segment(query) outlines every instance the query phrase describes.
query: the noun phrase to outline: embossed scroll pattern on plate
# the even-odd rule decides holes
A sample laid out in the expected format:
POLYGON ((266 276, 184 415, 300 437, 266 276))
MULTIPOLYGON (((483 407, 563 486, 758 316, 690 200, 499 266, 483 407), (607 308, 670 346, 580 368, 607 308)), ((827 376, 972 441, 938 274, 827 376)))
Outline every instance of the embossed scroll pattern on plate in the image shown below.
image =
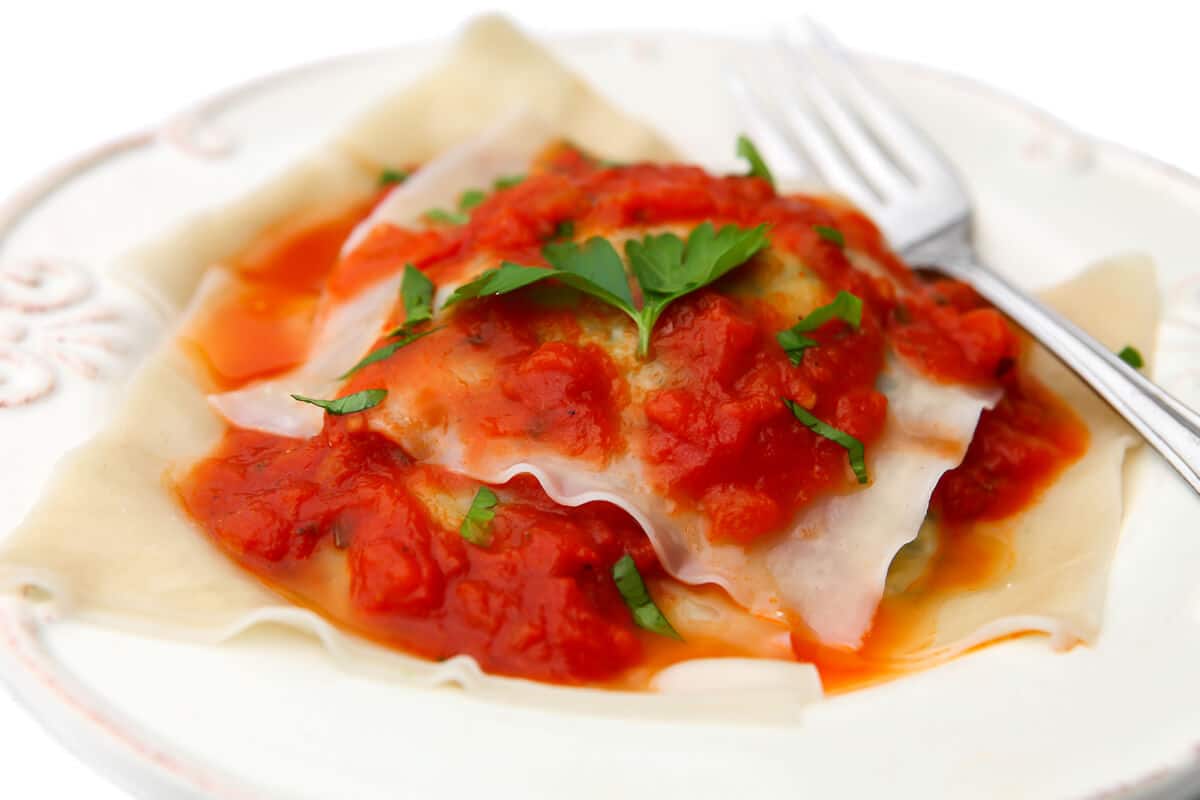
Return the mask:
POLYGON ((123 333, 124 321, 120 313, 99 299, 95 277, 85 267, 60 261, 38 259, 0 265, 0 409, 25 405, 45 399, 59 385, 64 369, 93 380, 104 376, 129 348, 123 333))

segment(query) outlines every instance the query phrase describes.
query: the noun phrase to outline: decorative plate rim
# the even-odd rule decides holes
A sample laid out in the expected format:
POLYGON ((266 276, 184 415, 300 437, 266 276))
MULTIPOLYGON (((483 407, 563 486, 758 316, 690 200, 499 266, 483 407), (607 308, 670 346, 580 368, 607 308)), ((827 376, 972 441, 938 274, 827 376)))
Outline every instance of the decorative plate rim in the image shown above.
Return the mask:
MULTIPOLYGON (((189 755, 154 744, 154 735, 95 695, 68 668, 57 662, 44 646, 41 633, 54 619, 35 603, 18 597, 0 597, 0 683, 63 748, 123 791, 158 800, 240 800, 258 795, 189 755)), ((443 45, 449 37, 437 37, 318 59, 263 73, 214 93, 166 119, 163 123, 110 139, 51 168, 0 202, 0 244, 44 198, 65 184, 124 153, 151 145, 161 138, 186 143, 195 120, 239 97, 303 75, 402 49, 443 45)), ((1082 132, 1045 109, 980 80, 953 71, 905 60, 861 53, 868 62, 951 84, 1033 119, 1041 127, 1088 145, 1097 156, 1116 157, 1126 169, 1135 169, 1187 191, 1200 208, 1200 176, 1127 145, 1082 132)), ((1176 766, 1160 768, 1099 793, 1096 797, 1153 800, 1189 796, 1200 792, 1200 749, 1176 766)), ((557 43, 581 43, 614 36, 630 39, 669 36, 731 44, 753 41, 755 37, 647 29, 602 33, 539 33, 539 37, 557 43)))

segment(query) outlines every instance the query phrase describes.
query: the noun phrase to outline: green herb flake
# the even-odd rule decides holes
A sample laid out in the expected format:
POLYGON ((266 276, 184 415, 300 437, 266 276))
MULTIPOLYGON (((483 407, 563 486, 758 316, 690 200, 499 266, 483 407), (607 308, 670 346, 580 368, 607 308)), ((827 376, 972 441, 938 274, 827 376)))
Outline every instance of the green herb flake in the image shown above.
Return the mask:
POLYGON ((464 225, 470 221, 470 211, 485 201, 488 195, 484 190, 475 188, 466 190, 459 196, 456 212, 436 208, 425 211, 423 215, 425 219, 431 222, 453 225, 464 225))
POLYGON ((433 308, 432 303, 434 292, 434 285, 426 275, 411 264, 406 264, 404 272, 400 291, 405 313, 404 328, 411 328, 421 323, 432 319, 433 308))
POLYGON ((711 222, 706 222, 691 231, 686 242, 669 233, 627 241, 625 248, 633 273, 643 291, 643 305, 634 318, 639 328, 639 356, 648 355, 650 336, 658 319, 670 303, 691 292, 715 282, 733 269, 745 263, 769 244, 766 224, 747 229, 728 224, 717 231, 711 222))
POLYGON ((858 439, 821 421, 797 403, 785 397, 784 404, 799 421, 816 434, 832 441, 844 448, 847 452, 849 463, 856 477, 859 484, 865 484, 869 481, 865 460, 865 453, 863 445, 858 439))
POLYGON ((405 312, 405 322, 387 334, 387 338, 394 340, 369 353, 351 368, 339 377, 339 380, 345 380, 367 366, 388 358, 402 348, 439 329, 435 328, 420 332, 414 332, 416 327, 432 319, 432 305, 434 286, 427 276, 411 264, 406 264, 402 280, 400 292, 405 312))
POLYGON ((619 592, 632 614, 634 621, 639 627, 680 641, 684 641, 653 601, 632 557, 626 554, 613 565, 612 572, 613 578, 619 592))
POLYGON ((431 222, 452 225, 461 225, 466 224, 469 220, 469 215, 461 212, 453 212, 442 209, 431 209, 426 211, 423 215, 425 219, 431 222))
POLYGON ((493 183, 493 188, 498 191, 511 188, 522 183, 527 176, 518 174, 517 175, 503 176, 496 179, 493 183))
POLYGON ((595 297, 608 304, 622 309, 631 316, 636 316, 622 261, 610 243, 601 237, 594 237, 582 246, 571 243, 553 243, 546 246, 542 252, 555 268, 533 267, 503 261, 499 268, 486 271, 474 280, 460 287, 445 301, 444 308, 466 299, 505 294, 548 278, 554 278, 575 289, 595 297))
POLYGON ((473 280, 458 287, 443 304, 443 309, 462 301, 493 295, 503 295, 555 275, 557 270, 540 267, 531 267, 503 261, 500 267, 488 270, 473 280))
POLYGON ((346 415, 360 412, 377 406, 387 396, 387 391, 383 389, 367 389, 333 400, 324 400, 311 398, 295 394, 290 395, 293 399, 323 408, 326 412, 332 415, 346 415))
POLYGON ((1132 346, 1127 345, 1117 354, 1120 359, 1130 366, 1136 369, 1141 369, 1144 365, 1144 359, 1139 350, 1132 346))
POLYGON ((560 279, 576 288, 580 288, 572 278, 577 278, 589 287, 582 290, 621 308, 632 310, 634 305, 623 261, 611 243, 603 237, 592 237, 582 245, 571 242, 556 242, 548 244, 542 250, 544 256, 549 263, 560 271, 560 279))
POLYGON ((460 526, 460 534, 462 538, 480 547, 487 547, 491 541, 490 526, 495 514, 494 510, 499 501, 497 495, 489 488, 485 486, 479 488, 463 521, 460 526))
POLYGON ((855 329, 860 327, 862 314, 862 302, 860 298, 846 291, 839 291, 833 301, 812 311, 791 328, 779 332, 776 336, 778 342, 785 351, 793 364, 798 366, 802 361, 804 350, 817 345, 817 341, 803 334, 814 331, 826 323, 834 319, 840 319, 855 329))
POLYGON ((774 187, 775 182, 772 174, 754 143, 744 134, 737 137, 736 151, 738 156, 745 159, 749 165, 748 177, 756 177, 764 179, 774 187))
POLYGON ((730 224, 717 231, 711 222, 706 222, 691 231, 686 243, 672 233, 627 241, 625 248, 634 276, 642 290, 643 306, 635 306, 624 263, 612 244, 602 237, 592 237, 582 244, 571 242, 550 242, 542 250, 551 267, 534 267, 506 262, 458 288, 446 301, 444 308, 467 299, 508 293, 548 278, 553 278, 626 313, 637 325, 639 333, 639 356, 647 356, 652 328, 667 306, 676 299, 714 282, 735 268, 745 263, 768 244, 765 224, 747 230, 730 224))
POLYGON ((836 228, 823 225, 814 225, 813 228, 820 238, 840 248, 845 248, 845 239, 843 233, 836 228))
POLYGON ((404 347, 440 329, 434 328, 416 333, 412 333, 404 326, 389 334, 390 337, 398 337, 393 341, 370 352, 345 373, 339 376, 338 380, 346 380, 365 367, 388 358, 404 347))
POLYGON ((379 177, 379 185, 383 187, 395 184, 400 184, 407 180, 411 173, 405 170, 393 169, 389 168, 382 171, 379 177))
POLYGON ((470 189, 463 192, 460 196, 458 203, 458 208, 460 212, 468 212, 485 201, 487 197, 487 193, 479 189, 470 189))

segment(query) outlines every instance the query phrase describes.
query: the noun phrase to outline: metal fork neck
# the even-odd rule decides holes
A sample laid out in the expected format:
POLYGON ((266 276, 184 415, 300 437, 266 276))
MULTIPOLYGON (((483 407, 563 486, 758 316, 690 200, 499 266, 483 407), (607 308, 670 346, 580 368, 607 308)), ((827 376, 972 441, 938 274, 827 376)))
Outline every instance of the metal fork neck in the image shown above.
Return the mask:
POLYGON ((1200 415, 1123 362, 1105 346, 1058 313, 1018 289, 1003 277, 980 263, 970 241, 970 231, 966 224, 958 224, 939 235, 904 250, 903 254, 914 267, 925 265, 967 283, 1020 326, 1088 384, 1141 434, 1179 473, 1195 491, 1200 492, 1200 415))
POLYGON ((917 242, 909 245, 900 250, 900 255, 913 268, 931 267, 956 278, 964 278, 976 260, 969 220, 962 219, 936 231, 917 242))

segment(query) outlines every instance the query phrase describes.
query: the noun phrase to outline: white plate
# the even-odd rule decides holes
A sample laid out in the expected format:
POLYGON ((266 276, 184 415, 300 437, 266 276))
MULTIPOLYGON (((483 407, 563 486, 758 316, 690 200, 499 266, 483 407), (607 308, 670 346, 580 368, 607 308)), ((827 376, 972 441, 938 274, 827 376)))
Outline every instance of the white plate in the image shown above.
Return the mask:
MULTIPOLYGON (((996 646, 922 674, 824 702, 808 711, 800 724, 758 726, 614 719, 497 705, 450 690, 416 690, 345 675, 313 644, 299 646, 262 634, 214 649, 146 639, 41 616, 35 605, 12 601, 0 604, 0 672, 30 709, 80 755, 142 797, 382 798, 400 795, 706 798, 767 795, 1071 797, 1158 793, 1194 780, 1200 733, 1200 633, 1196 576, 1200 568, 1199 503, 1158 459, 1146 454, 1131 472, 1130 510, 1114 569, 1103 636, 1096 646, 1060 654, 1031 638, 996 646)), ((293 71, 229 92, 166 127, 96 151, 15 200, 0 216, 0 531, 12 527, 29 507, 57 457, 97 428, 139 355, 164 331, 151 309, 103 277, 122 251, 198 209, 221 204, 312 147, 355 111, 431 64, 436 47, 362 55, 293 71)), ((1190 362, 1200 347, 1200 279, 1194 245, 1200 225, 1200 183, 1143 158, 1081 138, 1039 113, 968 83, 923 69, 875 63, 879 76, 961 167, 978 201, 984 255, 1029 287, 1061 280, 1093 259, 1126 249, 1147 249, 1159 263, 1166 307, 1158 377, 1186 399, 1200 400, 1200 373, 1190 362)), ((718 80, 721 66, 749 45, 695 36, 644 34, 563 39, 555 44, 561 55, 631 109, 671 133, 693 157, 726 163, 736 127, 718 80)))

